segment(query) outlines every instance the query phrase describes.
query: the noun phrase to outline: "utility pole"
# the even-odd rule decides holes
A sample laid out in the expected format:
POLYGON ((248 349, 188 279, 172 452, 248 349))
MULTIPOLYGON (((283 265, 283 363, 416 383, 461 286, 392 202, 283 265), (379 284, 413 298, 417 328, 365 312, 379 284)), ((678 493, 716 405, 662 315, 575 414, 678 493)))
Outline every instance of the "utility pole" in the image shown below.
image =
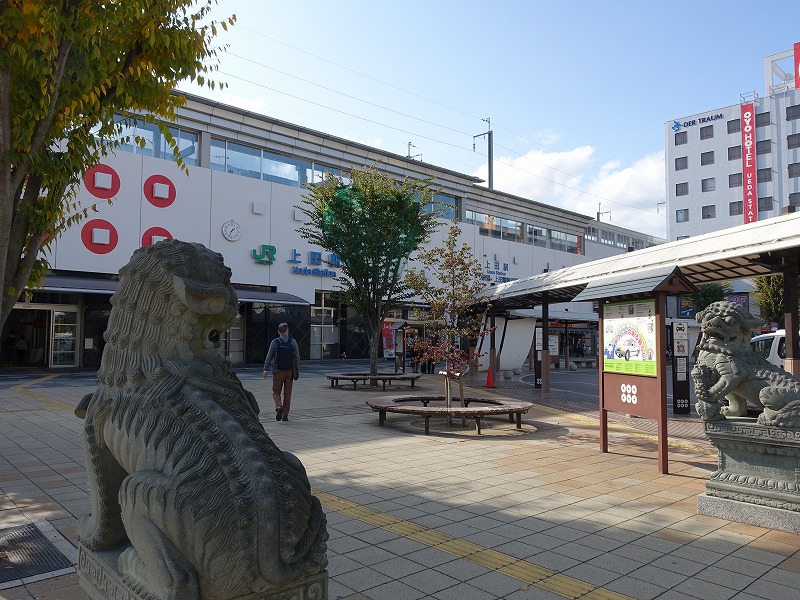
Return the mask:
POLYGON ((487 132, 473 136, 473 151, 475 151, 475 138, 479 137, 488 136, 488 185, 489 189, 493 189, 493 132, 491 129, 491 125, 490 118, 482 119, 482 121, 487 122, 489 129, 487 132))

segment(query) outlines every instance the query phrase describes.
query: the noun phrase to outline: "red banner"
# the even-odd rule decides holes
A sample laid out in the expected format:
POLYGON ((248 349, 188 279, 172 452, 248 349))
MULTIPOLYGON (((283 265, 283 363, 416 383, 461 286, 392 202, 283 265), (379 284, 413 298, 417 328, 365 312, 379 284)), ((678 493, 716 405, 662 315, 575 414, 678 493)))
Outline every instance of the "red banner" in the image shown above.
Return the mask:
POLYGON ((794 62, 795 84, 795 88, 800 90, 800 42, 794 44, 794 62))
POLYGON ((754 103, 741 104, 742 163, 743 195, 743 215, 745 224, 756 222, 758 218, 758 198, 757 194, 755 120, 754 103))

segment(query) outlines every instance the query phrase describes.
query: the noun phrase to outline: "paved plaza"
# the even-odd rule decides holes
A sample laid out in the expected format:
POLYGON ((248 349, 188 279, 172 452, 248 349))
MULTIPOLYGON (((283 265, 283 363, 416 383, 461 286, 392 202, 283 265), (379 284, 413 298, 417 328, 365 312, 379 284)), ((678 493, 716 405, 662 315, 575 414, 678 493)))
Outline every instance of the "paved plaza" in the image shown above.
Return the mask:
MULTIPOLYGON (((329 598, 353 600, 461 600, 581 598, 592 599, 773 599, 795 597, 800 586, 800 536, 697 515, 697 498, 717 461, 696 417, 670 417, 669 475, 658 474, 654 422, 617 415, 610 424, 609 454, 600 452, 596 395, 554 389, 547 399, 521 379, 499 381, 496 390, 484 390, 481 378, 469 381, 470 395, 501 394, 536 402, 518 431, 506 416, 486 419, 481 431, 435 428, 425 436, 420 418, 390 413, 383 428, 364 402, 376 396, 411 392, 407 384, 393 385, 387 392, 329 386, 322 366, 306 365, 296 383, 289 422, 275 422, 269 383, 262 380, 259 366, 239 370, 241 380, 260 402, 263 426, 280 448, 294 452, 305 464, 314 493, 321 499, 328 518, 329 598)), ((90 373, 0 372, 0 530, 33 523, 73 561, 77 520, 89 507, 81 438, 82 421, 71 412, 82 397, 94 389, 90 373)), ((0 583, 0 600, 84 600, 74 568, 69 567, 46 579, 39 576, 0 583)), ((419 381, 414 393, 441 393, 441 378, 429 375, 419 381)))

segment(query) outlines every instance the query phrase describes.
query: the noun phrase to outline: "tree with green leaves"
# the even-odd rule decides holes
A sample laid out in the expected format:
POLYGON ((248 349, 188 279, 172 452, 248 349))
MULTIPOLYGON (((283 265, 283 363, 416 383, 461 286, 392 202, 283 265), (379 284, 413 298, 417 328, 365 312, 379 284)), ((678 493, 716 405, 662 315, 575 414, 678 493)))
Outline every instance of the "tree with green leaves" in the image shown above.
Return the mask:
POLYGON ((139 113, 139 119, 158 124, 179 165, 183 166, 174 137, 160 121, 172 119, 184 99, 172 91, 179 81, 188 79, 213 88, 217 83, 207 78, 217 68, 212 60, 220 49, 211 45, 218 30, 234 23, 235 15, 221 22, 209 21, 209 12, 217 0, 139 0, 100 2, 94 0, 0 0, 0 280, 3 284, 0 324, 4 323, 26 285, 41 284, 49 264, 39 253, 62 231, 88 214, 94 207, 77 205, 74 200, 82 174, 110 151, 124 143, 145 143, 124 135, 125 118, 139 113))
MULTIPOLYGON (((415 340, 415 351, 422 359, 444 364, 448 374, 445 378, 445 398, 448 408, 451 402, 449 380, 449 374, 463 371, 476 357, 471 353, 482 332, 486 312, 473 309, 479 304, 478 296, 486 287, 482 265, 475 257, 470 246, 459 242, 461 230, 456 220, 450 226, 448 236, 443 247, 435 247, 418 252, 416 259, 423 267, 409 269, 404 276, 404 282, 428 309, 423 312, 417 309, 414 316, 428 329, 437 333, 435 342, 423 339, 415 340)), ((463 385, 459 376, 460 404, 464 405, 463 385)))
MULTIPOLYGON (((370 375, 377 375, 378 354, 383 321, 389 310, 408 297, 408 291, 402 282, 402 271, 410 255, 422 245, 439 226, 437 210, 431 211, 433 192, 430 187, 430 180, 395 179, 373 166, 351 170, 348 182, 327 172, 322 184, 305 186, 308 192, 303 198, 304 204, 297 207, 308 218, 308 222, 297 230, 301 237, 336 255, 341 261, 341 276, 337 278, 338 293, 342 301, 356 310, 362 318, 369 343, 370 375)), ((373 379, 370 384, 377 385, 377 380, 373 379)))
POLYGON ((755 287, 754 297, 759 306, 761 318, 768 324, 775 322, 781 329, 785 327, 784 296, 784 278, 782 274, 776 274, 767 276, 757 277, 753 279, 755 287))
POLYGON ((697 314, 715 302, 723 300, 729 295, 733 293, 733 288, 731 284, 727 282, 713 282, 698 285, 698 292, 690 295, 693 305, 694 314, 697 314))

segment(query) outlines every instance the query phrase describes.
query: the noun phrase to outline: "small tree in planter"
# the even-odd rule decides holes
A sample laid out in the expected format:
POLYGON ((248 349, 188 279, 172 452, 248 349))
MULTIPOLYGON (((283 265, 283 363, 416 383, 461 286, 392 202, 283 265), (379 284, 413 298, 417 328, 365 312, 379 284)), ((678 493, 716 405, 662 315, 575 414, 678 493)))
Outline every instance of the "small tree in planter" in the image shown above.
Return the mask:
POLYGON ((448 409, 451 405, 450 376, 458 376, 461 406, 465 404, 461 371, 477 358, 472 349, 480 337, 487 332, 482 329, 486 312, 475 310, 478 294, 486 288, 482 266, 474 256, 469 244, 457 242, 462 231, 455 220, 450 226, 448 236, 443 247, 436 247, 420 251, 415 259, 424 267, 407 269, 403 282, 429 309, 425 312, 416 309, 415 317, 431 330, 436 331, 437 335, 431 339, 417 338, 414 342, 414 350, 421 360, 445 363, 445 399, 448 409))

